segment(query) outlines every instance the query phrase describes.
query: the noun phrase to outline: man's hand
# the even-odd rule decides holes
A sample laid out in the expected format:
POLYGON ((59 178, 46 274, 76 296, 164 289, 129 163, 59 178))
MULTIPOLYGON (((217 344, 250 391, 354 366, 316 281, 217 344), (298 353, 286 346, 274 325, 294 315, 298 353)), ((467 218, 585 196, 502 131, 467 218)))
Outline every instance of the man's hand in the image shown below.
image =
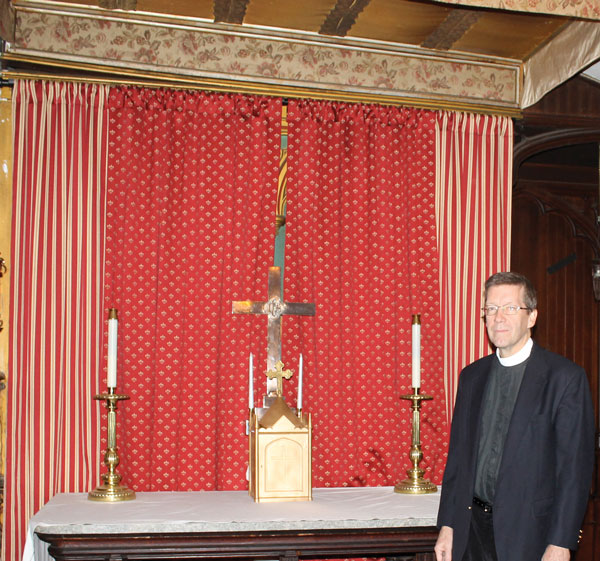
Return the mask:
MULTIPOLYGON (((452 527, 443 526, 440 530, 434 550, 436 555, 436 561, 452 561, 452 553, 453 531, 452 527)), ((553 559, 543 560, 546 561, 554 561, 553 559)))
POLYGON ((541 561, 568 561, 570 558, 570 551, 569 549, 549 544, 546 549, 543 556, 541 561))

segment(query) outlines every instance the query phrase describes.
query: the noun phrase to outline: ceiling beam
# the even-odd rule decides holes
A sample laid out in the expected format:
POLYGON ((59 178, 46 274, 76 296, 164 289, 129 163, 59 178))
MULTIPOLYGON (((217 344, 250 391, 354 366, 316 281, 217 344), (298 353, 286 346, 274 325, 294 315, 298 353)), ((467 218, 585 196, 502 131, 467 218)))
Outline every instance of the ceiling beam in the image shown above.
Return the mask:
POLYGON ((370 0, 338 0, 336 4, 329 14, 319 30, 319 34, 334 36, 345 37, 355 22, 357 17, 370 2, 370 0))
POLYGON ((242 24, 244 19, 249 0, 214 0, 213 9, 214 21, 217 22, 235 24, 242 24))
POLYGON ((102 8, 109 9, 132 10, 137 10, 137 0, 99 0, 99 7, 102 8))
POLYGON ((443 50, 449 50, 455 42, 462 38, 465 33, 481 18, 481 12, 466 10, 452 10, 445 19, 421 44, 422 47, 443 50))

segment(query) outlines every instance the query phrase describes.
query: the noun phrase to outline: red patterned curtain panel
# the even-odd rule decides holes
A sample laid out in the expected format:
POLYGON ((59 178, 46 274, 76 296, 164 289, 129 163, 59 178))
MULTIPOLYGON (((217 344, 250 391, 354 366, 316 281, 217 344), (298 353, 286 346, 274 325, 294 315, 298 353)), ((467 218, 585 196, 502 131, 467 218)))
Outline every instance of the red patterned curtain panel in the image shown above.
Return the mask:
POLYGON ((118 388, 132 397, 121 409, 118 435, 122 451, 122 473, 127 484, 140 491, 246 489, 247 443, 245 428, 248 410, 248 352, 259 358, 265 356, 266 319, 231 315, 232 300, 266 299, 268 266, 272 264, 280 141, 281 100, 264 97, 121 87, 111 91, 106 256, 106 306, 119 310, 118 388))
POLYGON ((88 491, 98 484, 100 461, 98 406, 93 400, 101 367, 102 341, 103 232, 107 135, 107 90, 104 86, 17 81, 13 90, 14 142, 14 168, 12 222, 10 329, 10 370, 7 399, 7 451, 3 556, 4 560, 20 559, 29 517, 56 493, 88 491))
POLYGON ((460 371, 466 365, 490 352, 481 315, 483 284, 492 273, 510 269, 510 228, 511 224, 513 132, 512 119, 505 117, 439 112, 436 118, 436 209, 440 263, 440 277, 439 284, 441 292, 443 340, 447 342, 443 349, 446 416, 450 420, 460 371))
POLYGON ((424 404, 422 436, 426 447, 422 467, 428 468, 428 477, 439 481, 443 470, 447 436, 442 371, 443 344, 440 317, 435 212, 435 112, 423 110, 340 103, 290 100, 288 108, 288 197, 285 300, 316 302, 317 316, 314 324, 285 318, 284 339, 288 356, 303 353, 305 368, 303 405, 313 413, 314 446, 313 455, 313 481, 315 486, 370 485, 392 485, 406 477, 411 434, 409 405, 399 397, 411 391, 411 314, 421 313, 422 341, 423 392, 435 395, 435 401, 424 404))

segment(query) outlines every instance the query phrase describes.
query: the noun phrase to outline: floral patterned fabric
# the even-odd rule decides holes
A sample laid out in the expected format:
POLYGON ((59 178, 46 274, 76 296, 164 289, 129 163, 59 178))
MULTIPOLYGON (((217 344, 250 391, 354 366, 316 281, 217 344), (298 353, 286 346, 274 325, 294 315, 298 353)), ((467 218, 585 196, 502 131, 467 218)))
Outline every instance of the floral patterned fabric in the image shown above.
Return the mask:
POLYGON ((518 107, 520 90, 520 62, 512 60, 470 58, 463 60, 430 51, 416 54, 413 50, 371 48, 362 50, 351 44, 340 47, 320 42, 311 36, 302 40, 224 33, 217 30, 191 29, 128 20, 94 18, 76 15, 17 10, 15 42, 9 46, 11 52, 61 59, 66 56, 71 59, 139 70, 157 71, 220 80, 235 80, 242 89, 249 82, 261 83, 265 90, 278 85, 370 95, 405 96, 410 99, 434 99, 452 103, 494 106, 502 110, 518 107))

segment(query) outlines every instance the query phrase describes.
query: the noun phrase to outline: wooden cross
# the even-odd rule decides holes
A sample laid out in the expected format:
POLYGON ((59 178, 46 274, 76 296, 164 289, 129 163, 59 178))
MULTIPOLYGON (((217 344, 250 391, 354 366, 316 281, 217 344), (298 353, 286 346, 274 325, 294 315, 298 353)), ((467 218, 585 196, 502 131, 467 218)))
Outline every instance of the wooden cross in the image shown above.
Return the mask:
MULTIPOLYGON (((281 362, 281 332, 282 328, 281 315, 315 316, 315 303, 289 303, 281 300, 281 267, 270 267, 268 274, 268 302, 252 301, 233 301, 232 306, 232 312, 235 313, 267 315, 268 319, 267 371, 273 371, 277 362, 281 362)), ((267 379, 267 395, 276 395, 278 382, 274 379, 267 379)))

